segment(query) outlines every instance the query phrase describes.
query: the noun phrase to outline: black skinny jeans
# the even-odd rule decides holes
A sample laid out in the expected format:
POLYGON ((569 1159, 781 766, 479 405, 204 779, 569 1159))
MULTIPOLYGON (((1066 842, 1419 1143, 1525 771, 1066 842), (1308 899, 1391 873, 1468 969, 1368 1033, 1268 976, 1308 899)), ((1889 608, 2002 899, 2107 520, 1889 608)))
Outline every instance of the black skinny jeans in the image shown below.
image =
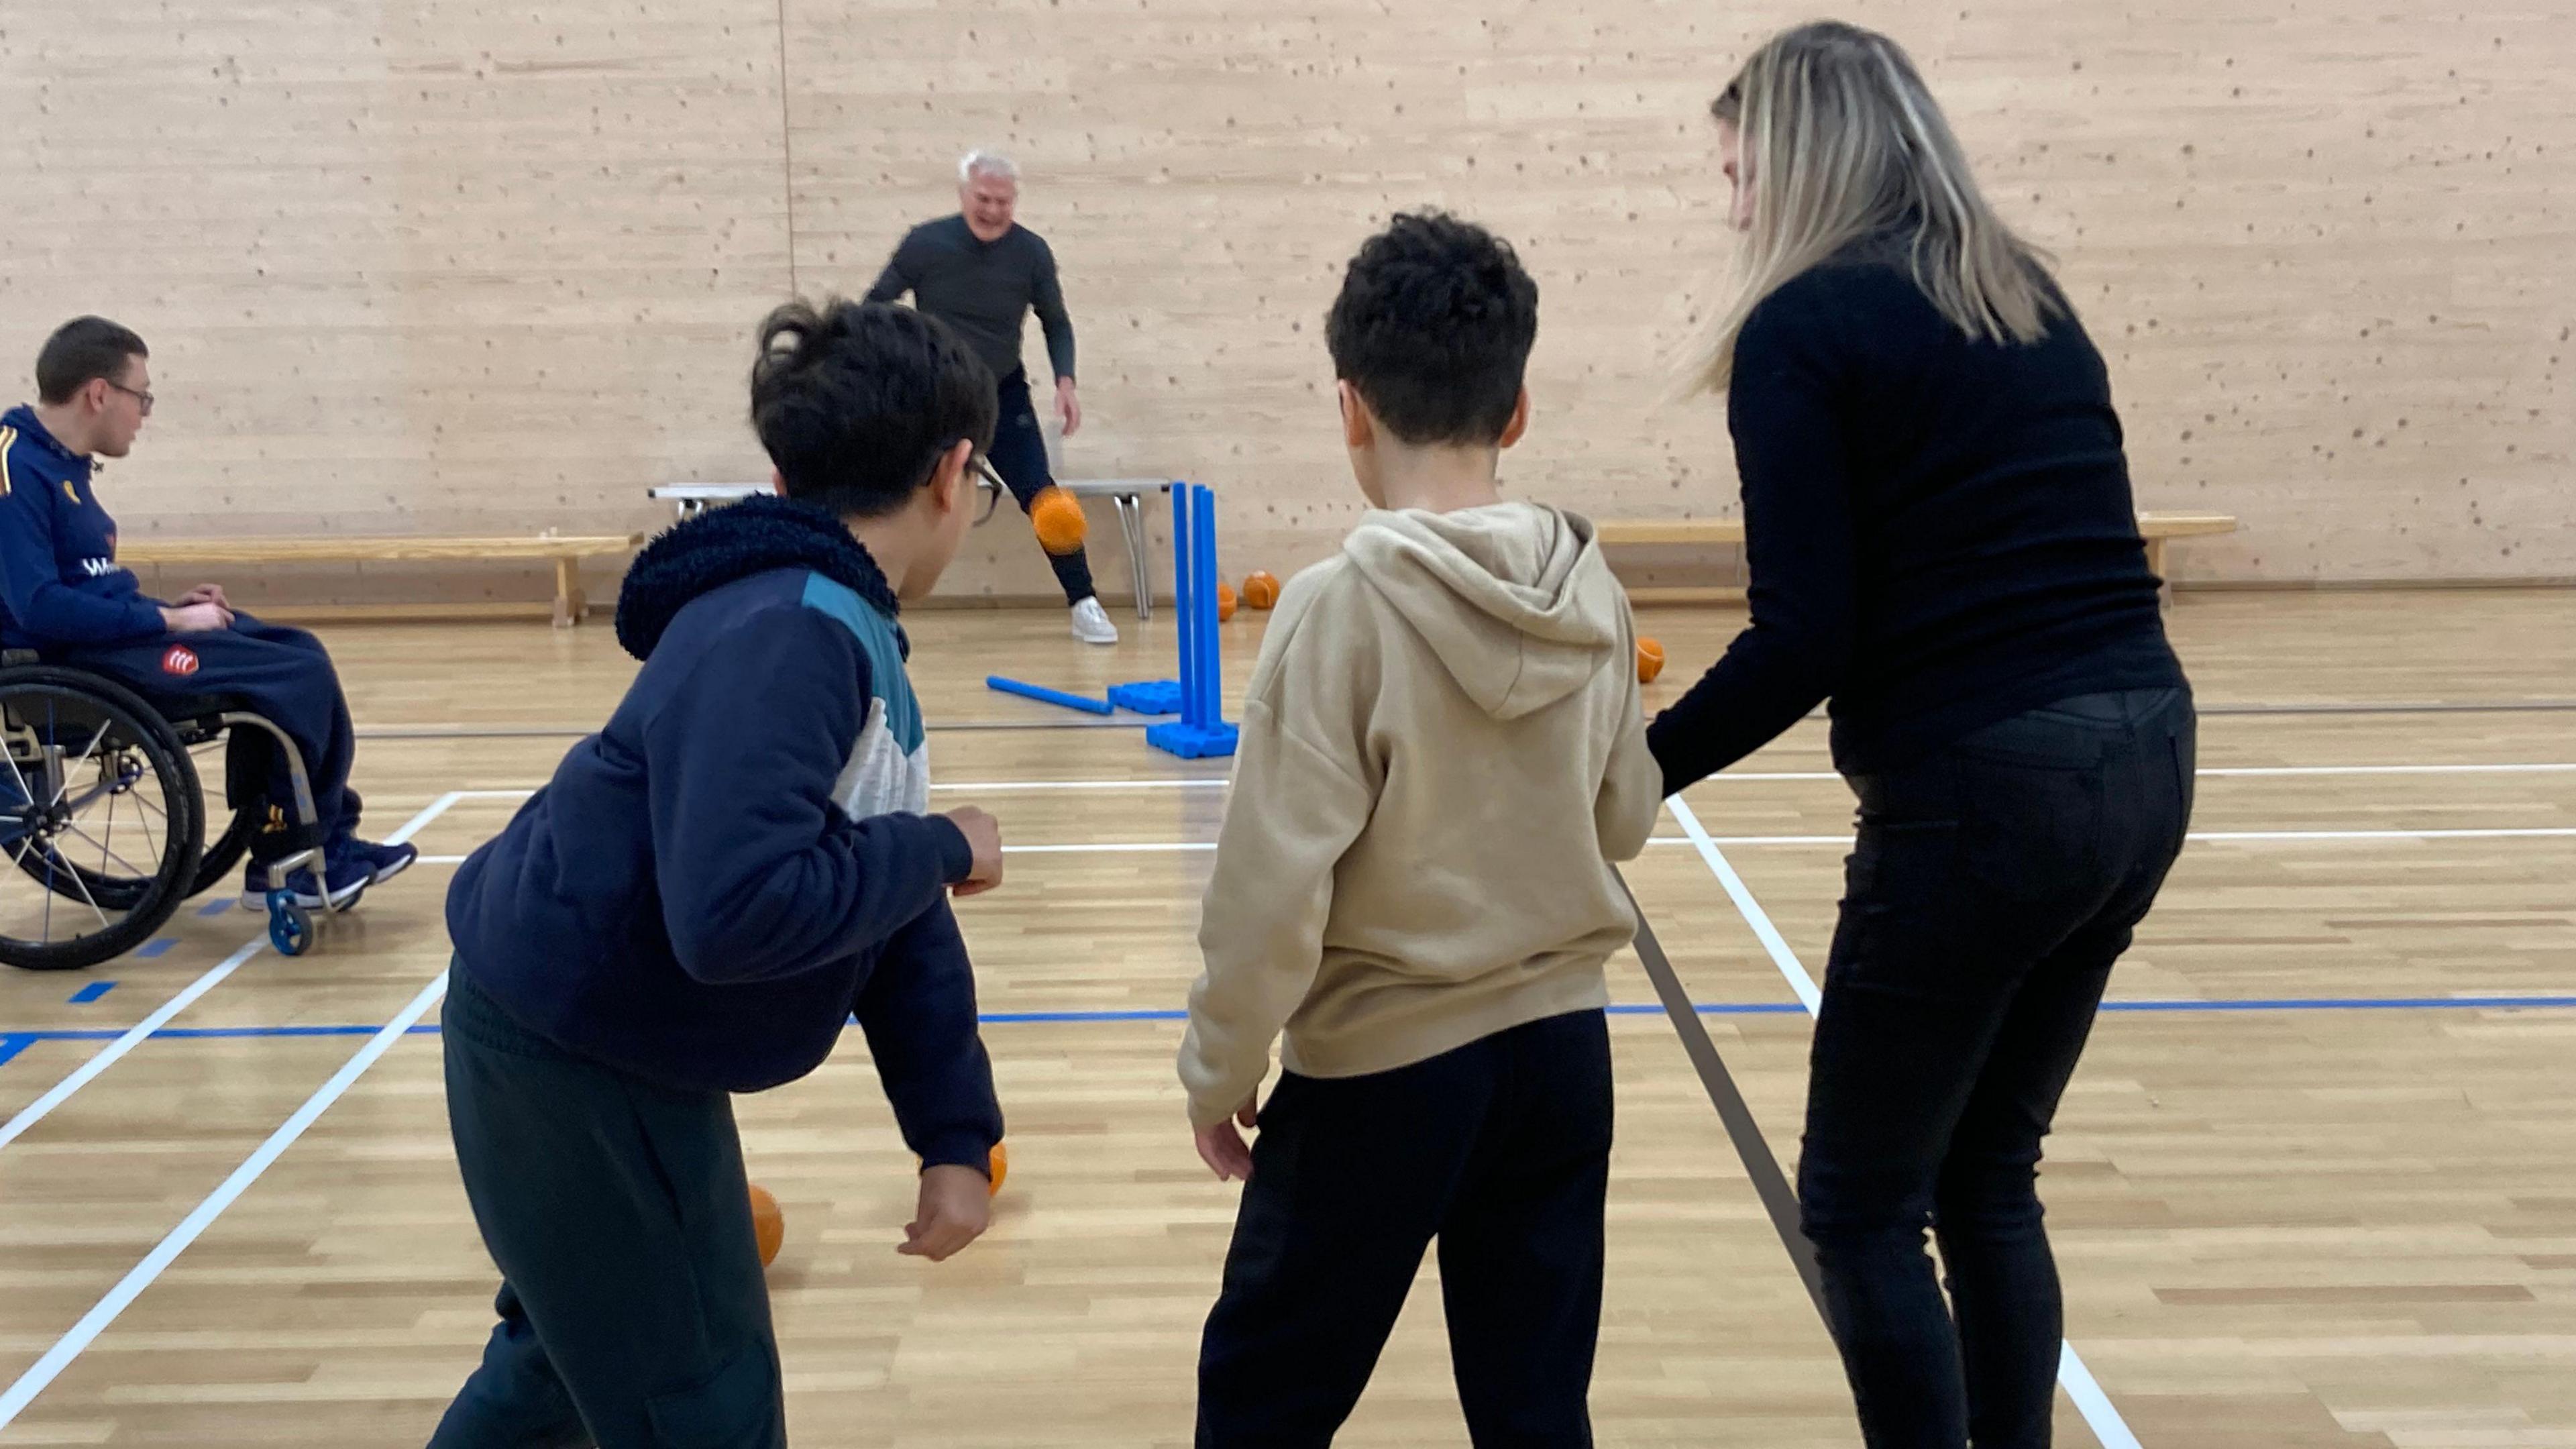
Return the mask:
POLYGON ((2031 1449, 2048 1444, 2062 1324, 2059 1285, 2034 1185, 2041 1144, 2082 1050, 2112 967, 2150 907, 2184 840, 2193 794, 2195 715, 2187 689, 2147 689, 2072 698, 1980 730, 1893 774, 1853 779, 1861 816, 1814 1039, 1799 1190, 1803 1230, 1818 1252, 1828 1316, 1871 1449, 2031 1449), (1926 1225, 1937 1235, 1949 1293, 1946 1304, 1922 1244, 1926 1225))

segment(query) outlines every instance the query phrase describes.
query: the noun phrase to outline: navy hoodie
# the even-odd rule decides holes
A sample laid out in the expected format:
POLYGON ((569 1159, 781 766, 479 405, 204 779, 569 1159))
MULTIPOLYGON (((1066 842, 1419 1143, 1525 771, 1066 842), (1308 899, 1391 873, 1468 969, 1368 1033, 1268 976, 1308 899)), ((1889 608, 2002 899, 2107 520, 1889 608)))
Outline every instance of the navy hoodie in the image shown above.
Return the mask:
POLYGON ((971 848, 954 823, 928 815, 924 727, 902 663, 908 650, 885 577, 837 519, 801 504, 765 497, 709 511, 666 532, 639 555, 620 593, 617 636, 645 664, 605 728, 573 748, 547 785, 456 875, 446 906, 459 974, 522 1026, 568 1050, 656 1082, 692 1089, 757 1091, 804 1076, 823 1061, 855 1012, 908 1145, 928 1164, 984 1165, 1003 1128, 979 1034, 971 966, 944 891, 971 871, 971 848))
POLYGON ((92 460, 69 450, 47 431, 31 409, 21 405, 0 415, 0 646, 35 648, 69 645, 109 645, 156 637, 166 631, 159 604, 142 594, 137 576, 116 562, 116 525, 93 493, 92 460))

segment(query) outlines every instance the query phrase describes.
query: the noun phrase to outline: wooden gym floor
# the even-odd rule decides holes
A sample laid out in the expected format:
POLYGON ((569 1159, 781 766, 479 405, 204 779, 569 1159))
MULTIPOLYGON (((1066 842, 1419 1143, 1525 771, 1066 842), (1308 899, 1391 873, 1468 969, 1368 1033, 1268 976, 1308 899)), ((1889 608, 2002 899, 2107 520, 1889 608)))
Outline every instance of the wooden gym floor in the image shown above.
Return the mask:
MULTIPOLYGON (((2183 1446, 2576 1446, 2576 592, 2185 596, 2171 620, 2205 703, 2200 833, 2126 964, 2061 1117, 2045 1176, 2075 1347, 2105 1396, 2085 1412, 2062 1398, 2060 1441, 2183 1446)), ((0 1445, 419 1445, 479 1351, 494 1281, 457 1185, 444 1126, 432 986, 447 961, 440 906, 453 861, 494 831, 629 677, 608 629, 350 627, 331 633, 363 732, 358 774, 376 833, 408 823, 432 857, 299 961, 255 949, 257 917, 183 911, 151 954, 71 976, 0 972, 0 1355, 0 1445)), ((895 1256, 912 1177, 857 1036, 813 1078, 740 1104, 749 1162, 786 1205, 789 1241, 773 1275, 795 1442, 804 1445, 1184 1444, 1196 1345, 1236 1200, 1191 1154, 1170 1067, 1223 771, 1151 754, 1133 728, 1095 728, 980 687, 992 669, 1075 688, 1168 672, 1167 622, 1108 653, 1072 644, 1054 612, 922 614, 914 629, 941 801, 993 808, 1014 850, 1004 891, 966 905, 1015 1167, 990 1237, 945 1267, 895 1256)), ((1853 1445, 1857 1437, 1832 1351, 1732 1140, 1636 956, 1612 963, 1620 1094, 1608 1299, 1593 1406, 1603 1444, 1853 1445)), ((1794 1162, 1807 1026, 1790 979, 1821 964, 1849 811, 1814 722, 1685 802, 1716 840, 1704 854, 1672 815, 1628 878, 1769 1154, 1794 1162)), ((1343 1443, 1462 1443, 1429 1283, 1423 1285, 1343 1443)), ((1669 700, 1741 620, 1710 610, 1649 615, 1677 666, 1649 697, 1669 700)), ((1226 629, 1227 668, 1238 686, 1258 636, 1250 614, 1226 629)))

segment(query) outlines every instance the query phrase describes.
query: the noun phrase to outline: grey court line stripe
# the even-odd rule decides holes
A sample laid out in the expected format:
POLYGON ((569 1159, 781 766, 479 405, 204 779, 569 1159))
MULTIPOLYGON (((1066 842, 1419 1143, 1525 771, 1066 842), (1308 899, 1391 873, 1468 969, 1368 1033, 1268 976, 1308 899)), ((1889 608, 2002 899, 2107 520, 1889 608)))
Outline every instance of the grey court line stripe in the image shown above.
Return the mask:
POLYGON ((1824 1311, 1820 1278, 1812 1247, 1799 1229, 1796 1195, 1722 1060, 1705 1025, 1622 874, 1617 876, 1639 924, 1632 944, 1791 1261, 1821 1317, 1824 1311))
MULTIPOLYGON (((361 740, 542 739, 581 739, 597 732, 596 728, 521 726, 458 726, 361 726, 354 731, 354 737, 361 740)), ((1098 719, 1051 721, 989 721, 927 722, 924 727, 933 733, 1053 730, 1138 730, 1158 721, 1149 717, 1126 719, 1098 719)))
MULTIPOLYGON (((2408 701, 2377 703, 2200 703, 2196 708, 2202 716, 2266 716, 2553 712, 2576 711, 2576 700, 2536 699, 2489 701, 2408 701)), ((523 726, 399 725, 357 727, 356 739, 424 740, 502 738, 582 738, 596 731, 590 728, 523 726)), ((954 732, 1140 728, 1154 721, 1140 718, 1005 721, 979 720, 927 723, 933 732, 954 732)), ((1820 721, 1827 717, 1818 712, 1805 718, 1820 721)))
POLYGON ((2535 699, 2531 700, 2394 702, 2373 703, 2225 703, 2196 705, 2197 712, 2202 716, 2343 715, 2543 712, 2576 711, 2576 700, 2535 699))

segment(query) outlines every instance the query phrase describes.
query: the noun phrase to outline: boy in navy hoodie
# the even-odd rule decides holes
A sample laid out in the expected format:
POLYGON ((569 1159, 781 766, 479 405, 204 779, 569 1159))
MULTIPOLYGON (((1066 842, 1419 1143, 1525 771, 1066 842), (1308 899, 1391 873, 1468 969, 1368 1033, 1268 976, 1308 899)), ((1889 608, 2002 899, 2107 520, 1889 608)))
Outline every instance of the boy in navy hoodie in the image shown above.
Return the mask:
POLYGON ((995 429, 994 385, 984 365, 944 326, 909 309, 838 302, 783 307, 766 321, 752 378, 752 418, 785 496, 747 501, 684 521, 641 553, 622 587, 616 632, 645 664, 606 727, 571 750, 547 787, 461 868, 447 903, 456 956, 442 1020, 451 1129, 475 1220, 504 1278, 485 1358, 444 1416, 432 1449, 558 1444, 783 1446, 780 1372, 729 1094, 777 1087, 819 1066, 855 1013, 907 1144, 922 1160, 918 1213, 898 1251, 942 1261, 986 1228, 989 1154, 1002 1135, 966 952, 945 895, 989 890, 1002 877, 998 827, 976 809, 930 816, 922 718, 906 676, 897 601, 925 596, 955 554, 969 520, 972 463, 995 429))

